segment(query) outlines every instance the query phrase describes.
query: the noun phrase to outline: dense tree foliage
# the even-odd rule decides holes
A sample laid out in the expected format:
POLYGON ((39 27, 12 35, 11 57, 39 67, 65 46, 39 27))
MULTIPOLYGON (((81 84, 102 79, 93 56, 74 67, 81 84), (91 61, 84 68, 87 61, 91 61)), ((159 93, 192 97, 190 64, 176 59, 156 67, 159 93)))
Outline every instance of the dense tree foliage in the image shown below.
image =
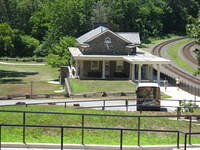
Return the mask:
POLYGON ((49 55, 47 57, 47 63, 53 67, 57 67, 56 68, 60 67, 64 65, 68 65, 70 61, 70 54, 68 48, 69 47, 77 46, 77 44, 75 38, 67 36, 62 38, 61 38, 58 43, 53 46, 50 50, 49 55))
POLYGON ((10 26, 9 24, 5 23, 1 24, 0 25, 0 46, 1 52, 0 50, 0 55, 9 55, 8 49, 12 49, 13 47, 14 32, 10 26))
POLYGON ((55 45, 59 43, 62 37, 69 36, 77 37, 90 30, 97 24, 106 24, 111 30, 116 31, 140 32, 141 39, 144 40, 151 36, 159 36, 171 33, 185 33, 185 27, 188 22, 188 18, 196 18, 197 17, 200 4, 199 0, 50 0, 0 0, 0 24, 8 24, 7 29, 8 35, 1 35, 1 39, 0 56, 11 56, 15 57, 17 55, 16 50, 21 55, 25 49, 31 52, 23 53, 27 56, 37 55, 38 56, 47 56, 55 45), (5 53, 6 49, 10 49, 8 51, 13 53, 5 53), (35 46, 29 46, 33 44, 35 46), (4 40, 8 38, 8 40, 4 40))

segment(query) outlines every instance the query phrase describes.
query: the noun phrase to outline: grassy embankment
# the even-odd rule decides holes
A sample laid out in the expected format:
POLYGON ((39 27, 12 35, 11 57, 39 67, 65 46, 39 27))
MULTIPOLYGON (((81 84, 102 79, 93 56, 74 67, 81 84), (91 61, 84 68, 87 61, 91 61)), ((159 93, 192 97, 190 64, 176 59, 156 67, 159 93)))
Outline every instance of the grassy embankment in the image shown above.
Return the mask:
POLYGON ((171 60, 174 62, 180 67, 192 73, 193 73, 197 70, 194 68, 182 59, 181 58, 178 53, 179 53, 179 50, 185 45, 193 41, 191 40, 182 40, 168 47, 168 54, 171 60))
MULTIPOLYGON (((54 93, 54 90, 58 90, 62 87, 60 85, 50 84, 49 85, 48 81, 58 79, 59 72, 55 69, 45 65, 44 66, 40 66, 32 65, 34 66, 22 65, 8 65, 0 64, 0 96, 10 95, 15 94, 30 94, 31 88, 31 84, 29 83, 33 82, 33 94, 49 94, 54 93)), ((31 62, 26 62, 29 63, 31 62)))
POLYGON ((72 90, 73 93, 80 93, 97 92, 118 92, 131 91, 135 91, 135 85, 129 81, 110 80, 86 80, 70 79, 70 83, 72 90))
MULTIPOLYGON (((81 126, 81 116, 64 115, 60 115, 34 114, 26 114, 26 124, 39 125, 58 125, 81 126)), ((137 118, 100 117, 89 116, 85 116, 85 126, 96 127, 123 128, 137 128, 137 118)), ((137 112, 108 111, 104 111, 88 109, 74 109, 69 107, 66 109, 62 106, 30 106, 26 107, 22 106, 16 107, 2 107, 1 109, 23 110, 38 111, 43 111, 75 113, 90 113, 107 114, 130 115, 138 115, 137 112)), ((188 131, 189 122, 183 121, 172 120, 168 118, 141 118, 141 129, 166 129, 173 130, 188 131)), ((27 128, 26 131, 26 142, 30 143, 60 143, 60 129, 44 128, 27 128)), ((99 144, 118 145, 119 143, 120 131, 92 130, 85 130, 85 144, 99 144)), ((155 133, 141 132, 141 145, 146 145, 176 144, 176 134, 160 133, 155 133)), ((9 127, 2 127, 2 142, 22 142, 22 128, 18 127, 13 128, 9 127)), ((77 144, 81 144, 81 129, 64 129, 64 143, 77 144)), ((0 113, 0 123, 7 124, 5 123, 16 124, 22 124, 22 120, 23 114, 17 113, 0 113)), ((137 132, 124 131, 123 145, 137 145, 137 132)), ((150 112, 143 112, 143 116, 144 114, 152 115, 161 114, 159 115, 174 114, 172 113, 150 112)), ((192 131, 197 133, 200 129, 200 126, 195 123, 192 126, 192 131)), ((192 142, 199 144, 200 136, 196 136, 192 138, 192 142)), ((181 143, 183 143, 183 135, 181 135, 181 143)))
POLYGON ((153 37, 148 39, 148 41, 146 41, 142 42, 141 46, 140 47, 145 50, 149 50, 150 49, 154 46, 160 43, 170 40, 183 37, 183 36, 171 34, 161 37, 153 37))
MULTIPOLYGON (((125 81, 109 80, 86 80, 70 79, 69 81, 72 89, 72 93, 78 94, 80 93, 84 93, 101 92, 121 92, 130 91, 135 92, 136 90, 136 84, 133 83, 129 81, 125 81)), ((163 95, 165 94, 161 93, 162 95, 161 94, 162 99, 171 98, 171 96, 163 95)), ((131 98, 136 98, 132 96, 128 96, 131 98)))

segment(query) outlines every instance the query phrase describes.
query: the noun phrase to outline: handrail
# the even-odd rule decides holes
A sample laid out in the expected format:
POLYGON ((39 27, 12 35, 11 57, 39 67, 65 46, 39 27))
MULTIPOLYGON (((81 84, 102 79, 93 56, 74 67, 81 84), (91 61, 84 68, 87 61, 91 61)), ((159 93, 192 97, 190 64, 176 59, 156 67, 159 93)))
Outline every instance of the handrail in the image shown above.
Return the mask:
MULTIPOLYGON (((39 127, 44 128, 42 127, 46 128, 44 127, 49 128, 65 128, 80 129, 84 128, 85 129, 89 129, 104 130, 118 130, 133 131, 138 131, 138 129, 126 128, 112 128, 96 127, 91 127, 87 126, 89 127, 85 126, 84 127, 80 126, 71 126, 55 125, 34 125, 24 124, 26 125, 18 124, 0 124, 0 126, 8 126, 12 127, 10 126, 17 127, 39 127)), ((139 129, 139 131, 144 132, 168 132, 172 133, 177 132, 184 133, 184 132, 176 130, 154 130, 150 129, 152 130, 148 129, 139 129)))
MULTIPOLYGON (((111 130, 120 131, 120 142, 119 147, 120 145, 120 150, 124 149, 123 148, 123 131, 127 131, 144 132, 150 132, 167 133, 176 133, 177 135, 177 148, 180 148, 180 133, 185 135, 184 144, 184 150, 188 149, 187 148, 187 135, 196 134, 194 135, 200 134, 200 132, 198 132, 188 133, 176 130, 157 130, 141 129, 123 128, 106 128, 92 127, 74 126, 70 126, 52 125, 31 125, 27 124, 23 125, 19 124, 0 124, 0 150, 2 146, 2 127, 21 127, 26 128, 24 127, 32 128, 30 127, 47 128, 60 128, 61 136, 61 144, 60 149, 63 150, 64 144, 64 129, 69 128, 74 129, 78 129, 85 130, 83 129, 98 130, 111 130)), ((82 134, 81 139, 84 139, 84 135, 82 131, 82 134)), ((84 144, 83 142, 82 144, 84 144)))
MULTIPOLYGON (((19 110, 21 111, 17 110, 0 110, 0 112, 11 112, 15 113, 13 112, 20 113, 28 113, 43 114, 53 114, 68 115, 78 115, 93 116, 103 116, 118 117, 177 117, 177 115, 121 115, 105 114, 99 114, 83 113, 68 113, 58 112, 54 112, 38 111, 23 111, 19 110)), ((178 115, 178 117, 199 117, 200 115, 178 115)))

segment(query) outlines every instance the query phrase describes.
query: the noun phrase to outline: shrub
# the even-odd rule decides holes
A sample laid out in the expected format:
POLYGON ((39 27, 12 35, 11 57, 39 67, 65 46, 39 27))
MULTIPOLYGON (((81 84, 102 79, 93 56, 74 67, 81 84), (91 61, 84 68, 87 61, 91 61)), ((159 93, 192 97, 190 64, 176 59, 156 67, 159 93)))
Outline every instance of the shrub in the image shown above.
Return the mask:
POLYGON ((53 46, 54 47, 50 50, 50 54, 47 57, 47 63, 53 67, 54 67, 58 68, 62 66, 67 65, 70 59, 70 53, 68 47, 75 46, 77 45, 75 38, 67 36, 62 38, 61 38, 59 42, 53 46))
POLYGON ((180 111, 183 112, 188 112, 192 113, 195 112, 198 106, 198 105, 195 104, 191 102, 182 101, 181 104, 181 106, 180 111))

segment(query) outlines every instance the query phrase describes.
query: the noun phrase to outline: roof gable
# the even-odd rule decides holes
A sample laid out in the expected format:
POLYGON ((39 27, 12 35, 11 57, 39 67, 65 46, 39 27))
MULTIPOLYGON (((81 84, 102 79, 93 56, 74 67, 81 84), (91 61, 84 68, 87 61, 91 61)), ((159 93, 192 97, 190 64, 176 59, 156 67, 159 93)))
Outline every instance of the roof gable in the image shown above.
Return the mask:
POLYGON ((130 41, 131 43, 136 44, 140 44, 140 37, 138 32, 117 32, 117 34, 126 39, 130 41))
POLYGON ((99 26, 99 27, 88 32, 78 38, 77 37, 77 41, 81 44, 86 44, 86 43, 91 41, 96 38, 107 32, 110 32, 111 33, 122 40, 130 44, 140 44, 140 40, 139 33, 137 32, 119 32, 117 33, 113 32, 107 28, 102 26, 99 26))
POLYGON ((108 32, 112 34, 122 40, 126 42, 127 43, 132 43, 130 41, 115 33, 108 29, 109 30, 106 30, 102 32, 95 36, 94 36, 86 41, 87 42, 89 42, 95 39, 104 34, 108 32))
POLYGON ((99 26, 99 27, 88 32, 78 38, 77 37, 77 41, 81 44, 83 44, 87 41, 95 36, 96 36, 102 32, 106 31, 107 29, 108 31, 108 28, 101 26, 99 26))

